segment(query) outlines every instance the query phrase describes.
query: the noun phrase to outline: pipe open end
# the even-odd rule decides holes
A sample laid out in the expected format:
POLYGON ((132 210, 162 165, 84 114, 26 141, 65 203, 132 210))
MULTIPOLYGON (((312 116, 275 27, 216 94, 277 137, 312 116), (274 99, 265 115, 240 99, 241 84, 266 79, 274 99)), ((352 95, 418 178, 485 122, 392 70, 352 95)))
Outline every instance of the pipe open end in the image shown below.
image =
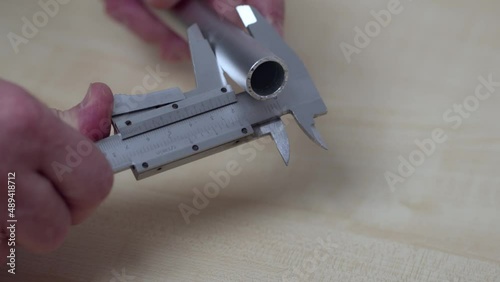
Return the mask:
POLYGON ((288 79, 288 71, 285 64, 276 60, 263 60, 265 61, 258 62, 249 75, 249 78, 247 84, 250 95, 259 100, 266 100, 276 98, 281 93, 285 86, 288 79))

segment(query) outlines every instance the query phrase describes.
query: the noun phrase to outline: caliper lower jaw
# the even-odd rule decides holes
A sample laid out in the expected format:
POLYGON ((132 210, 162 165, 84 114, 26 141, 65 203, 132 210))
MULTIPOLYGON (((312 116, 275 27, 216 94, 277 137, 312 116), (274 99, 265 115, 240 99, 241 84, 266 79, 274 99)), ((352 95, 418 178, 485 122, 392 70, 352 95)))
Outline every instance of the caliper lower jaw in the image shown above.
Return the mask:
POLYGON ((292 109, 292 114, 298 124, 302 130, 308 137, 312 141, 323 149, 328 150, 328 146, 317 129, 315 125, 315 118, 322 115, 326 114, 327 110, 322 100, 316 100, 316 101, 298 108, 292 109), (320 109, 324 107, 324 111, 317 111, 317 109, 320 109))
POLYGON ((255 132, 257 137, 262 137, 268 135, 273 139, 282 158, 286 166, 288 166, 290 159, 290 147, 288 135, 285 129, 285 125, 281 119, 279 119, 260 125, 255 128, 255 132))

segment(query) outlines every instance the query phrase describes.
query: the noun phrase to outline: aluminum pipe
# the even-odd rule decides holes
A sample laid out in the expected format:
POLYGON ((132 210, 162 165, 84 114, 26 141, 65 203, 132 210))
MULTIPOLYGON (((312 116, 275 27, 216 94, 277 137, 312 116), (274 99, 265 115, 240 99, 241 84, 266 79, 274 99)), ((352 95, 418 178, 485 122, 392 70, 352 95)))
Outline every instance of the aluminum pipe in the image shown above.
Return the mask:
POLYGON ((263 46, 255 39, 238 27, 224 20, 204 4, 196 0, 187 0, 180 3, 170 11, 152 11, 177 33, 185 38, 185 30, 193 24, 197 24, 205 37, 210 43, 219 64, 222 68, 235 82, 254 98, 258 100, 266 100, 276 98, 283 90, 288 79, 288 69, 284 61, 263 46))

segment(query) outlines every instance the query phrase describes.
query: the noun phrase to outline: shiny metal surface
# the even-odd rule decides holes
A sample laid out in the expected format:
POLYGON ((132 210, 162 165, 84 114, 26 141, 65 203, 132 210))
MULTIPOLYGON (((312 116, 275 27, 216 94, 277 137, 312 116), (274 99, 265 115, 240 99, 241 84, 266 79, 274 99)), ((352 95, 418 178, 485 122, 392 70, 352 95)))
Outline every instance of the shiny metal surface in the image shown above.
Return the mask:
MULTIPOLYGON (((243 30, 234 25, 228 23, 221 17, 216 15, 213 11, 197 0, 184 1, 174 8, 173 12, 153 10, 155 14, 175 31, 184 37, 186 28, 196 23, 210 44, 222 69, 241 87, 256 100, 266 100, 276 98, 283 90, 288 80, 288 67, 284 61, 243 30)), ((255 18, 252 13, 238 10, 243 23, 246 25, 253 22, 255 18)))

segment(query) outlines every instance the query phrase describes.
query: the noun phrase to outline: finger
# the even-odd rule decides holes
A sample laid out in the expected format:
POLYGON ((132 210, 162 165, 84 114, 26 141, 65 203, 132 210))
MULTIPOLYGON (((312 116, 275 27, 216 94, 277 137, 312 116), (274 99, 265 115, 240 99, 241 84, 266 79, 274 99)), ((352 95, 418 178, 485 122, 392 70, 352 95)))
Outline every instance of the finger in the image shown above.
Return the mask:
POLYGON ((238 26, 242 26, 241 20, 236 10, 236 6, 247 4, 252 6, 259 10, 260 13, 282 34, 283 30, 284 16, 284 0, 269 0, 265 1, 261 0, 234 0, 230 1, 226 0, 207 0, 212 8, 220 15, 233 23, 237 24, 238 26))
POLYGON ((229 21, 238 26, 243 27, 241 20, 236 10, 236 7, 240 5, 245 4, 243 0, 208 0, 206 1, 210 4, 209 5, 216 13, 224 18, 229 21))
POLYGON ((0 80, 0 103, 3 107, 0 116, 0 120, 9 120, 10 122, 0 127, 0 134, 11 137, 6 140, 18 140, 13 144, 1 144, 4 139, 0 138, 0 146, 9 147, 17 153, 10 155, 15 159, 5 159, 6 162, 18 163, 22 160, 23 166, 34 171, 39 171, 50 180, 52 184, 63 198, 70 210, 73 224, 80 223, 109 194, 113 181, 113 173, 109 164, 103 155, 95 146, 93 142, 63 122, 50 110, 21 88, 7 82, 0 80))
POLYGON ((67 204, 71 212, 73 224, 78 224, 85 220, 100 203, 102 203, 109 193, 113 182, 113 173, 109 164, 103 155, 90 139, 86 138, 65 124, 59 121, 57 117, 53 116, 55 121, 51 122, 54 131, 58 132, 55 138, 49 139, 43 151, 42 157, 39 168, 48 179, 50 179, 67 204))
POLYGON ((264 1, 260 0, 247 0, 247 3, 252 6, 259 10, 260 13, 278 30, 281 35, 283 35, 283 31, 285 11, 285 7, 284 0, 268 0, 264 1))
POLYGON ((66 123, 76 129, 85 136, 95 142, 109 136, 111 127, 111 117, 113 109, 113 93, 107 85, 100 83, 91 84, 85 97, 81 103, 74 107, 66 111, 53 110, 65 123, 66 123))
POLYGON ((49 181, 40 175, 35 173, 29 173, 17 172, 16 189, 16 205, 15 216, 18 222, 15 224, 16 232, 16 241, 25 248, 33 252, 46 252, 53 251, 61 245, 68 232, 71 221, 71 215, 64 201, 49 181))
POLYGON ((130 30, 146 41, 160 45, 162 57, 167 60, 174 61, 181 60, 189 56, 188 47, 187 43, 162 23, 152 14, 141 0, 105 0, 107 13, 113 18, 127 26, 130 30))
MULTIPOLYGON (((240 22, 239 18, 236 12, 236 6, 244 4, 244 0, 206 0, 210 7, 218 14, 225 17, 227 19, 236 24, 240 22)), ((144 0, 146 4, 158 9, 171 9, 181 2, 194 1, 192 0, 144 0)))
POLYGON ((163 9, 169 9, 173 7, 183 0, 145 0, 146 3, 156 8, 163 9))
POLYGON ((169 30, 152 16, 145 7, 141 0, 105 0, 106 11, 110 16, 130 29, 144 40, 149 42, 156 43, 164 36, 168 34, 169 30))

